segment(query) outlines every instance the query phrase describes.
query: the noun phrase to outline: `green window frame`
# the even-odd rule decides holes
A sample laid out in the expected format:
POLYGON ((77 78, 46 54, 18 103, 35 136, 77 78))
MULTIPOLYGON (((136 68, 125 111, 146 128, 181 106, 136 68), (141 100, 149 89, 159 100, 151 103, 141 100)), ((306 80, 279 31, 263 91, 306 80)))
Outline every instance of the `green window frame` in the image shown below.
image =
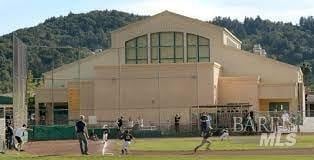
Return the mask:
POLYGON ((210 60, 210 40, 207 38, 193 34, 188 33, 187 36, 187 62, 209 62, 210 60))
POLYGON ((181 32, 158 32, 156 33, 152 33, 150 37, 151 37, 151 63, 184 63, 184 46, 183 41, 184 43, 183 33, 181 32))
POLYGON ((148 62, 147 37, 147 35, 143 35, 130 40, 126 42, 125 43, 125 63, 128 64, 147 64, 148 62))

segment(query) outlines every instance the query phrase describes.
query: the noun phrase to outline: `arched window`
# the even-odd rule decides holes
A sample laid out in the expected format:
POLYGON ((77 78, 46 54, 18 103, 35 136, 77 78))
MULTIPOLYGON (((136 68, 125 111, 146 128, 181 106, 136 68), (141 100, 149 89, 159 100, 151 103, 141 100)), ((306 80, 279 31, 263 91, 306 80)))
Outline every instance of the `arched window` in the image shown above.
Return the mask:
POLYGON ((147 43, 147 35, 144 35, 133 39, 126 42, 125 46, 125 58, 126 64, 146 64, 148 63, 147 43))
POLYGON ((191 34, 187 34, 187 61, 190 62, 209 62, 210 60, 210 43, 209 39, 197 35, 191 34))
POLYGON ((183 33, 181 32, 157 32, 159 33, 155 33, 151 34, 151 63, 183 63, 184 61, 184 50, 183 37, 183 33))

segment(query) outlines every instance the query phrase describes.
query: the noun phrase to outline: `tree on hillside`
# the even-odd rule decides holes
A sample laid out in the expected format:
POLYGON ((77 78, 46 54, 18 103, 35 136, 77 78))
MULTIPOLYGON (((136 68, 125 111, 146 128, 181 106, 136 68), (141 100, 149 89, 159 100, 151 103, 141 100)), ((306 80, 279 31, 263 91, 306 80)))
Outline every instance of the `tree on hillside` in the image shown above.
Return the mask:
POLYGON ((27 74, 26 87, 27 87, 26 92, 26 96, 27 98, 34 97, 35 93, 35 90, 38 85, 37 79, 36 81, 34 78, 31 70, 29 70, 27 74))
POLYGON ((301 69, 303 73, 304 82, 305 86, 309 86, 310 84, 310 80, 312 71, 312 67, 311 64, 307 63, 303 63, 300 68, 301 68, 301 69))

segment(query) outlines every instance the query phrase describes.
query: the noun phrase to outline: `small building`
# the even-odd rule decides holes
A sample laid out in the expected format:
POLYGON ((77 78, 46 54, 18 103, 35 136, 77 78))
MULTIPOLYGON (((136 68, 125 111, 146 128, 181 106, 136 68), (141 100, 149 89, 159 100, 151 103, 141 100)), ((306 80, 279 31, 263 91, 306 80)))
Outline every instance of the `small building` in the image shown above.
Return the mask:
POLYGON ((9 94, 1 94, 0 97, 0 108, 1 108, 3 113, 5 116, 6 120, 11 121, 13 120, 13 102, 12 93, 7 93, 9 94))
POLYGON ((75 62, 57 68, 44 74, 44 87, 36 90, 35 107, 37 122, 52 124, 66 123, 78 119, 79 115, 83 114, 90 117, 96 117, 98 122, 114 121, 121 116, 135 120, 139 117, 144 120, 145 125, 162 125, 173 121, 176 114, 181 114, 181 124, 187 124, 191 123, 195 106, 221 106, 229 104, 248 104, 250 110, 259 112, 278 111, 286 110, 292 112, 304 109, 304 95, 303 74, 299 67, 277 61, 262 55, 252 53, 241 50, 241 41, 227 29, 219 26, 173 13, 165 11, 156 15, 128 25, 116 30, 111 33, 111 48, 104 51, 100 54, 95 54, 75 62))

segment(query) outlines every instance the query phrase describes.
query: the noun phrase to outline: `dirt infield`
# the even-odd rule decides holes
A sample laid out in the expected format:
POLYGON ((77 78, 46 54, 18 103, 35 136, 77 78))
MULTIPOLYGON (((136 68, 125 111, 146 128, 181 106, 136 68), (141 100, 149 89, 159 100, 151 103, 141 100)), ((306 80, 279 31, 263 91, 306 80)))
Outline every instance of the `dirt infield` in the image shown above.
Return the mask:
MULTIPOLYGON (((64 141, 48 141, 30 142, 25 144, 24 148, 26 152, 33 155, 46 156, 52 156, 57 155, 55 156, 68 155, 79 155, 80 153, 79 145, 77 140, 68 140, 64 141)), ((260 149, 248 150, 223 150, 201 151, 196 152, 199 155, 314 155, 314 148, 292 148, 290 149, 286 148, 284 149, 268 149, 264 150, 260 149)), ((131 155, 190 155, 195 154, 191 151, 140 151, 131 151, 131 155)), ((93 155, 101 155, 102 151, 103 143, 94 141, 89 141, 89 153, 93 155)), ((119 147, 110 140, 107 148, 106 153, 110 153, 119 154, 119 147)))
MULTIPOLYGON (((66 140, 62 141, 46 141, 30 142, 24 145, 24 147, 23 147, 25 151, 26 152, 33 155, 51 156, 56 155, 78 155, 80 154, 80 150, 79 143, 77 140, 66 140)), ((89 149, 89 153, 95 155, 93 154, 98 155, 102 153, 103 144, 99 141, 89 141, 89 146, 88 144, 89 149)), ((109 144, 107 148, 111 148, 109 144)), ((107 152, 111 152, 108 149, 107 152)))

